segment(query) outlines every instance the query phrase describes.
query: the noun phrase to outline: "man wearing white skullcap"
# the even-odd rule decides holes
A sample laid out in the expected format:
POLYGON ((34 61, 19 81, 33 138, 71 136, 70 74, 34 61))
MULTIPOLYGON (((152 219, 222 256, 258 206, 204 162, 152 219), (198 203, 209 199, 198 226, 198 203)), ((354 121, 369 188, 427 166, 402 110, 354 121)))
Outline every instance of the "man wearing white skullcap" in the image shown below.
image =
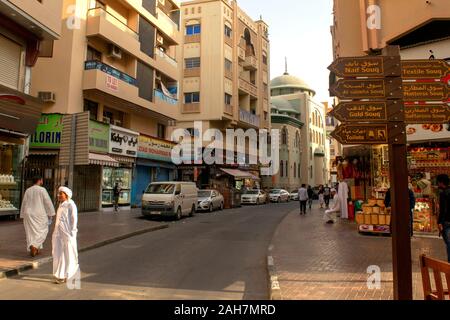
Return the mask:
POLYGON ((72 199, 72 191, 66 187, 60 187, 58 191, 58 196, 60 203, 60 205, 57 211, 55 227, 52 240, 53 249, 52 253, 53 257, 53 273, 56 279, 56 283, 62 283, 73 278, 79 272, 77 242, 77 223, 78 217, 76 205, 72 199))
POLYGON ((336 191, 337 190, 333 188, 332 190, 331 188, 331 196, 333 197, 333 201, 330 207, 330 209, 325 211, 324 216, 324 220, 325 220, 327 224, 331 224, 335 223, 336 219, 336 213, 340 212, 340 208, 341 208, 340 204, 340 200, 336 191))

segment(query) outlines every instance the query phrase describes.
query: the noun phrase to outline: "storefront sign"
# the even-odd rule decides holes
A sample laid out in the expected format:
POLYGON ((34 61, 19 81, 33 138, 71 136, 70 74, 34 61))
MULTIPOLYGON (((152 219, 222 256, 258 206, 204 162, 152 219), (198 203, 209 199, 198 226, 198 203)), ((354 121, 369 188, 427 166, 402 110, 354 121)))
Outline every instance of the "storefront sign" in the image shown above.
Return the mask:
POLYGON ((39 148, 56 149, 60 148, 61 144, 61 139, 63 126, 62 121, 63 115, 59 114, 43 114, 40 119, 35 133, 31 135, 30 140, 30 148, 39 148))
POLYGON ((337 76, 342 77, 383 77, 386 75, 384 65, 384 57, 379 56, 377 57, 361 57, 339 58, 335 60, 329 68, 330 71, 334 72, 337 76))
POLYGON ((417 101, 446 101, 449 97, 450 93, 449 89, 447 85, 443 83, 403 83, 404 101, 412 102, 417 101))
POLYGON ((356 124, 348 125, 339 125, 336 129, 331 135, 342 144, 388 144, 388 125, 386 124, 360 125, 356 124))
POLYGON ((109 149, 109 133, 110 129, 108 124, 103 123, 91 120, 90 119, 89 126, 89 148, 90 152, 103 153, 108 153, 109 149))
POLYGON ((175 143, 167 141, 152 137, 140 135, 138 141, 138 157, 146 159, 162 161, 167 162, 172 162, 171 155, 171 151, 175 144, 175 143))
POLYGON ((335 84, 330 87, 330 94, 339 98, 340 99, 375 99, 396 98, 401 98, 401 77, 396 79, 388 80, 379 79, 367 80, 340 80, 335 84))
POLYGON ((402 66, 402 75, 403 79, 441 79, 445 77, 450 74, 450 65, 446 61, 442 60, 405 60, 401 62, 402 66))
POLYGON ((405 121, 409 124, 442 124, 446 123, 450 121, 450 106, 443 104, 432 105, 430 104, 416 104, 412 105, 404 105, 405 113, 405 121))
POLYGON ((138 140, 139 134, 135 132, 119 127, 115 126, 110 126, 110 132, 109 153, 113 154, 131 157, 137 157, 138 147, 138 140))

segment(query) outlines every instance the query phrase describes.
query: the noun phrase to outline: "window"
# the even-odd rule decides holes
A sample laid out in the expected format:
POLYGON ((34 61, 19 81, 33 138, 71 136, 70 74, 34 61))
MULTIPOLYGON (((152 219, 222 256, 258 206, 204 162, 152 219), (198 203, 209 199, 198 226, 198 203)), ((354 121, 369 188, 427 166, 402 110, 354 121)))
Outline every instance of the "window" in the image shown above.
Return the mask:
POLYGON ((232 103, 232 95, 225 93, 225 104, 227 105, 231 105, 232 103))
POLYGON ((166 126, 162 124, 158 124, 157 127, 157 137, 161 139, 165 139, 166 130, 166 126))
POLYGON ((186 35, 196 35, 201 33, 201 25, 199 24, 194 25, 186 26, 186 35))
POLYGON ((231 71, 232 69, 232 62, 229 60, 225 58, 225 70, 231 71))
POLYGON ((90 46, 88 46, 87 49, 87 53, 86 60, 89 61, 101 61, 102 59, 102 53, 90 46))
POLYGON ((225 36, 229 38, 233 37, 232 36, 232 30, 229 26, 225 25, 225 36))
POLYGON ((185 93, 184 98, 184 102, 185 104, 198 103, 200 102, 200 93, 198 92, 194 92, 192 93, 185 93))
POLYGON ((198 58, 186 58, 185 61, 185 67, 186 69, 199 68, 200 66, 200 57, 196 57, 198 58))

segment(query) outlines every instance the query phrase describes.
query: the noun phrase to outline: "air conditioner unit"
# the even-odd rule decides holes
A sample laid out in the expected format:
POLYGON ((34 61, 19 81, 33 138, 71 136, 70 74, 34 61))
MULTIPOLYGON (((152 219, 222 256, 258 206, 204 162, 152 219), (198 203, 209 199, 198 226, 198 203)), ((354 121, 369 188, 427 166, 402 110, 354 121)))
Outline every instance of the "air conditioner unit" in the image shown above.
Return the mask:
POLYGON ((41 91, 39 92, 38 93, 38 97, 44 102, 52 102, 52 103, 56 102, 56 96, 54 92, 44 91, 46 92, 41 91))
POLYGON ((156 38, 158 44, 162 45, 164 44, 164 40, 163 36, 162 36, 158 34, 156 38))
POLYGON ((111 119, 108 117, 103 117, 103 123, 110 124, 111 123, 111 119))
POLYGON ((122 50, 118 47, 114 45, 110 45, 109 48, 108 57, 109 57, 117 59, 122 59, 122 50))

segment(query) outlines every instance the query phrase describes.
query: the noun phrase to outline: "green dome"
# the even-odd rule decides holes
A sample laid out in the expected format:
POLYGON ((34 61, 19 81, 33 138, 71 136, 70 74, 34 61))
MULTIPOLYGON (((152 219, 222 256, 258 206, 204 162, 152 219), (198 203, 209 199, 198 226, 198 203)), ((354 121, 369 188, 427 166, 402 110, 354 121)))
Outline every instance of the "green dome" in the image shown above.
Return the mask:
POLYGON ((293 107, 291 103, 287 100, 280 97, 271 97, 271 99, 272 109, 276 109, 280 112, 285 112, 293 114, 300 114, 300 112, 293 107))
POLYGON ((286 73, 281 76, 275 78, 271 81, 270 86, 271 89, 275 89, 290 88, 299 89, 312 92, 315 94, 315 91, 303 80, 297 77, 290 75, 286 73))

